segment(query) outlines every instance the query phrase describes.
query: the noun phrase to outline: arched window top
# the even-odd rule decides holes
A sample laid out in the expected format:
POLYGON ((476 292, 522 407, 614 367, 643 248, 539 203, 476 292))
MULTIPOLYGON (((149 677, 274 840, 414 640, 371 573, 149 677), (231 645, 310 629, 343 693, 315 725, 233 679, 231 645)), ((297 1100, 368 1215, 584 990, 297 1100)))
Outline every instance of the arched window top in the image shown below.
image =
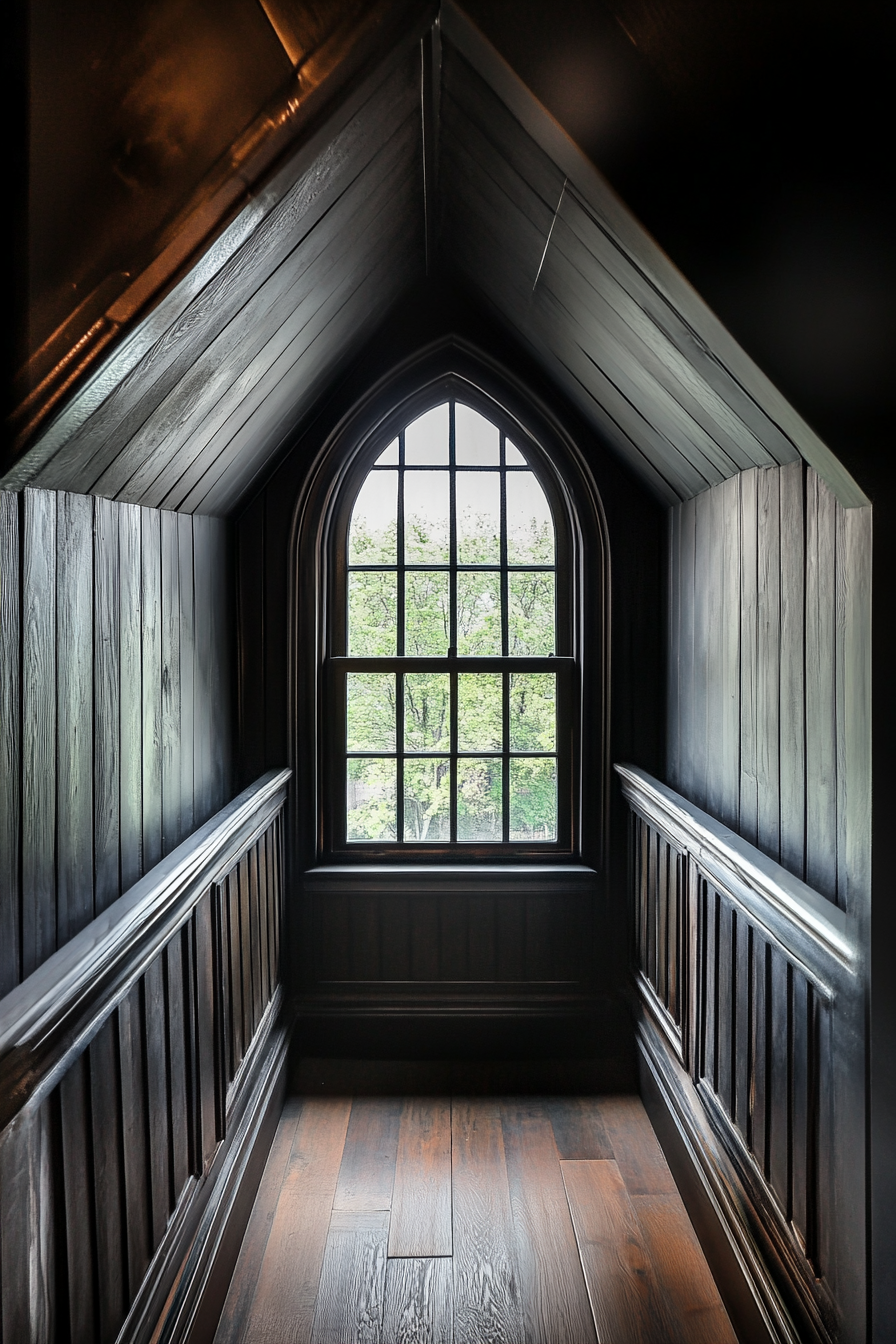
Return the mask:
POLYGON ((494 422, 466 403, 452 399, 432 407, 409 422, 377 456, 356 497, 350 523, 347 549, 348 583, 346 650, 350 656, 544 656, 556 653, 556 531, 552 510, 542 485, 523 453, 494 422))
POLYGON ((295 755, 303 864, 413 867, 420 864, 602 863, 608 793, 607 674, 608 549, 601 501, 583 457, 561 420, 508 371, 453 338, 416 356, 366 392, 335 423, 296 506, 293 631, 296 682, 295 755))
POLYGON ((567 527, 531 458, 498 421, 460 397, 450 395, 387 428, 377 444, 371 443, 365 473, 342 509, 344 531, 337 532, 330 683, 335 715, 342 726, 332 793, 335 850, 505 852, 522 847, 543 853, 568 849, 570 841, 569 722, 572 672, 567 527))

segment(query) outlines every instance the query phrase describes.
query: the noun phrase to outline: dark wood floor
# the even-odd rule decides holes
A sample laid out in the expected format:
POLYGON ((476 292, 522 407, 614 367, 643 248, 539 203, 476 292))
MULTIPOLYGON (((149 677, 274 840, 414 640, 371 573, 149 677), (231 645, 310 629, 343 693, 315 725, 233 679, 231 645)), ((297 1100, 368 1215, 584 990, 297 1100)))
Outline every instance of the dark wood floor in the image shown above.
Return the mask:
POLYGON ((537 1344, 733 1344, 734 1334, 644 1109, 637 1097, 549 1098, 327 1096, 287 1102, 266 1168, 216 1337, 216 1344, 537 1344))

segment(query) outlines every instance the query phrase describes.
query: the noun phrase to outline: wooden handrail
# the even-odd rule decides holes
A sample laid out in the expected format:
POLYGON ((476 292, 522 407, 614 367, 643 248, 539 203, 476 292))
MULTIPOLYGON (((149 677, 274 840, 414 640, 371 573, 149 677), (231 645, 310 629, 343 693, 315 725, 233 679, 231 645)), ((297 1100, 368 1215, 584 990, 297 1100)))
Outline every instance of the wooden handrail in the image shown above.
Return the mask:
POLYGON ((844 970, 857 973, 860 957, 856 920, 726 826, 642 770, 630 765, 616 764, 624 796, 634 810, 662 832, 678 848, 696 860, 703 871, 779 943, 827 985, 844 970))
POLYGON ((191 835, 105 911, 54 954, 0 1002, 0 1131, 28 1104, 36 1104, 52 1089, 74 1058, 98 1032, 109 1015, 150 964, 215 880, 224 875, 237 857, 262 833, 285 801, 290 769, 267 772, 191 835))

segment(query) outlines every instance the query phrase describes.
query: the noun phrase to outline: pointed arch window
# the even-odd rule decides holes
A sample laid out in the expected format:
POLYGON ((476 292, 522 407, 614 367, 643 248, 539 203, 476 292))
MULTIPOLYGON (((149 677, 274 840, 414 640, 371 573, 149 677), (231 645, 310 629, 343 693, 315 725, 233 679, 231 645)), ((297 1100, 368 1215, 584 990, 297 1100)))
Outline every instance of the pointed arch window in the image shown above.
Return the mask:
POLYGON ((570 851, 572 756, 570 712, 574 671, 568 524, 562 502, 536 446, 485 409, 451 395, 410 415, 370 446, 345 489, 335 535, 329 664, 330 723, 339 725, 330 760, 329 800, 330 852, 415 855, 451 852, 459 856, 562 853, 570 851))

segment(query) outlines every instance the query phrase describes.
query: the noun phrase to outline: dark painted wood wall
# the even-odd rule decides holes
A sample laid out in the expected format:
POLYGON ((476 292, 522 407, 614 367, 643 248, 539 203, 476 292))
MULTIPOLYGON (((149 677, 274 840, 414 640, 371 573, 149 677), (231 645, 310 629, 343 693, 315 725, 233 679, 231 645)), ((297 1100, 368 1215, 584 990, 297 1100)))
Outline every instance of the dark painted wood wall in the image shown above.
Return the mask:
POLYGON ((868 896, 870 839, 870 507, 845 509, 813 470, 800 462, 781 467, 748 470, 670 510, 669 592, 668 783, 841 907, 856 911, 855 889, 868 896))
POLYGON ((230 798, 233 733, 231 710, 232 624, 227 523, 215 518, 175 514, 78 494, 28 489, 20 494, 0 493, 0 995, 7 992, 102 911, 230 798))

